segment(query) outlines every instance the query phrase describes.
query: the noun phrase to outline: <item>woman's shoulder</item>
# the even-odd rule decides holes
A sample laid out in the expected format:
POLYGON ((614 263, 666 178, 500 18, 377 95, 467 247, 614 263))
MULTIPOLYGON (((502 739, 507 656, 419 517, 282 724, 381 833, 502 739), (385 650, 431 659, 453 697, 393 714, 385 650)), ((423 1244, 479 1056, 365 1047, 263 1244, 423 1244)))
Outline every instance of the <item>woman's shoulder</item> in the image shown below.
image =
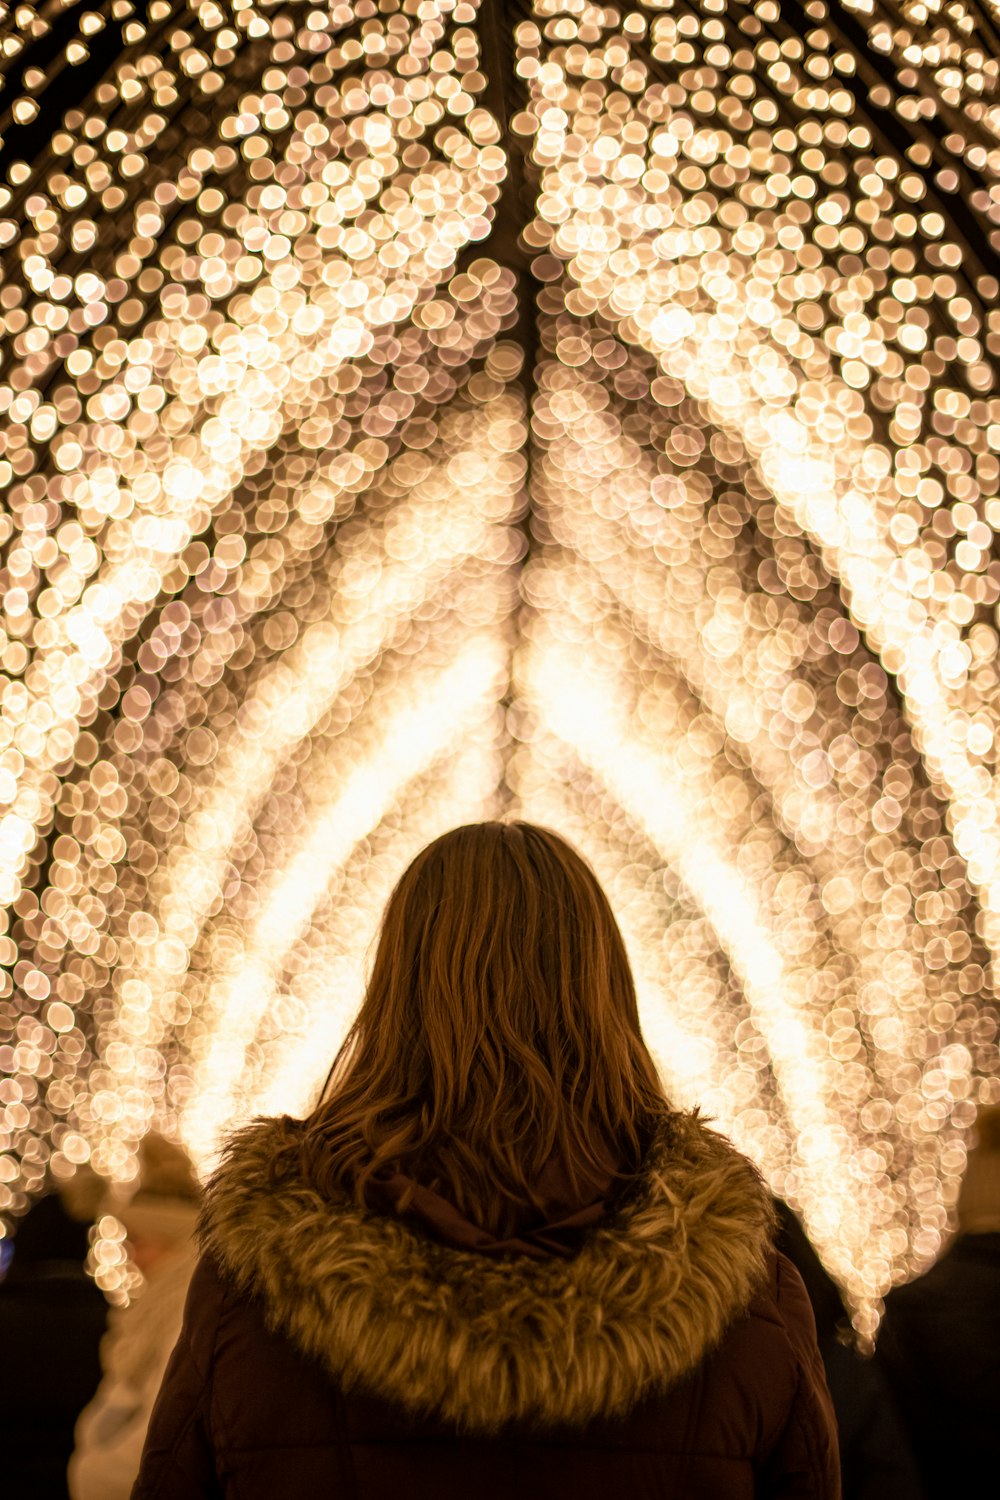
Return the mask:
POLYGON ((794 1364, 813 1364, 819 1358, 815 1319, 810 1298, 801 1275, 791 1260, 778 1250, 772 1248, 767 1257, 765 1275, 749 1305, 748 1320, 758 1332, 760 1338, 769 1340, 778 1349, 785 1349, 794 1364))

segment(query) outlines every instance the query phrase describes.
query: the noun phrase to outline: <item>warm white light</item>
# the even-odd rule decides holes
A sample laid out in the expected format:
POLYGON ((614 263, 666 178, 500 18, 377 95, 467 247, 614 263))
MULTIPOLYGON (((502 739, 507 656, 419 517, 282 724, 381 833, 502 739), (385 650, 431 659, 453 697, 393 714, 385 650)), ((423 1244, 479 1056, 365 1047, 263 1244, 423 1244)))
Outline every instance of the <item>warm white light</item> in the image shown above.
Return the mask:
POLYGON ((408 784, 475 727, 496 703, 505 668, 504 642, 493 637, 474 641, 460 649, 455 660, 428 682, 416 676, 402 706, 386 704, 378 735, 326 804, 314 808, 308 833, 298 847, 292 847, 272 889, 261 891, 261 910, 241 950, 220 974, 212 977, 201 1016, 211 1035, 205 1056, 192 1058, 195 1069, 191 1103, 181 1134, 199 1162, 209 1161, 218 1144, 221 1130, 237 1115, 235 1090, 247 1049, 276 993, 280 965, 291 948, 311 926, 317 906, 340 875, 357 846, 405 796, 408 784))
MULTIPOLYGON (((510 129, 493 117, 483 28, 503 18, 470 0, 366 0, 320 8, 295 2, 279 11, 203 4, 183 18, 123 21, 129 54, 63 119, 63 71, 96 54, 102 16, 63 9, 58 53, 33 61, 54 16, 21 5, 7 19, 0 68, 24 65, 25 99, 13 99, 0 211, 0 495, 0 1213, 19 1213, 44 1179, 85 1162, 127 1179, 149 1123, 185 1136, 208 1163, 228 1119, 308 1105, 350 1020, 382 902, 407 858, 450 823, 517 809, 566 829, 596 864, 627 932, 650 1039, 674 1098, 709 1107, 798 1209, 869 1333, 885 1286, 933 1259, 948 1232, 975 1107, 1000 1098, 994 961, 1000 954, 1000 560, 1000 423, 995 392, 1000 284, 984 267, 997 176, 991 69, 963 0, 935 11, 932 31, 848 6, 901 85, 870 108, 856 91, 854 45, 831 13, 791 40, 765 3, 736 36, 715 2, 606 10, 580 0, 538 0, 514 24, 510 129), (49 149, 34 156, 38 119, 55 121, 49 149)), ((108 1226, 101 1285, 127 1295, 123 1250, 108 1226)))

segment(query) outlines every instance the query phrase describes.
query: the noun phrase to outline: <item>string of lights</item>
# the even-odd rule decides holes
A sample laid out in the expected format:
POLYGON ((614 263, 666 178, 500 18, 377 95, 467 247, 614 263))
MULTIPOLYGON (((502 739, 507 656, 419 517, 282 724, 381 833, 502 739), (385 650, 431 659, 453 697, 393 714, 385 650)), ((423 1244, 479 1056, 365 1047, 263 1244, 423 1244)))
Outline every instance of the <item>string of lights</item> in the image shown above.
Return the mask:
MULTIPOLYGON (((45 1179, 85 1163, 126 1182, 150 1124, 181 1137, 207 1167, 227 1126, 259 1110, 307 1109, 361 994, 366 951, 391 882, 420 845, 454 823, 510 811, 564 828, 596 865, 626 930, 650 1041, 672 1096, 710 1111, 798 1210, 868 1333, 887 1285, 932 1260, 946 1235, 977 1104, 1000 1100, 995 969, 1000 937, 997 747, 1000 482, 1000 95, 1000 22, 976 0, 678 0, 607 6, 583 0, 367 0, 329 4, 113 3, 14 8, 0 33, 0 591, 0 961, 0 1214, 15 1216, 45 1179)), ((100 1279, 112 1295, 127 1289, 128 1269, 109 1225, 100 1279)))

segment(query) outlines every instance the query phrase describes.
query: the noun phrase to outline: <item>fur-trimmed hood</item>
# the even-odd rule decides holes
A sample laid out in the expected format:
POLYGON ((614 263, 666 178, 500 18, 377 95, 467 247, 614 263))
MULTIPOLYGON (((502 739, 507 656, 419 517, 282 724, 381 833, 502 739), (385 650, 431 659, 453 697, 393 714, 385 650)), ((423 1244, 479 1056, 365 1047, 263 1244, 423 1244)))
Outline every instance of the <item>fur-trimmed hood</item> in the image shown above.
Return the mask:
POLYGON ((317 1194, 286 1149, 294 1121, 260 1120, 234 1136, 207 1193, 201 1241, 228 1281, 259 1302, 270 1325, 329 1371, 342 1388, 359 1388, 417 1413, 435 1414, 469 1432, 488 1434, 513 1421, 549 1426, 623 1414, 654 1389, 663 1391, 693 1370, 744 1312, 765 1276, 773 1222, 769 1195, 750 1163, 694 1115, 677 1114, 652 1143, 639 1183, 587 1237, 574 1258, 539 1261, 522 1255, 493 1259, 438 1243, 401 1219, 381 1216, 317 1194))

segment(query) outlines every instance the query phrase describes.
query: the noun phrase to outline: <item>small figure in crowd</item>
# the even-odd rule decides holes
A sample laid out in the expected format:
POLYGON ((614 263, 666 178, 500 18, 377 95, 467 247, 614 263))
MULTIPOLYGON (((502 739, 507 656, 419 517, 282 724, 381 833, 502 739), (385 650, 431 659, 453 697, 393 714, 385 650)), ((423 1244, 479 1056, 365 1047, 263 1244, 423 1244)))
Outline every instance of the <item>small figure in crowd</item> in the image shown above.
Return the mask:
POLYGON ((88 1196, 79 1183, 75 1197, 53 1189, 34 1203, 17 1226, 10 1265, 0 1288, 0 1356, 3 1372, 0 1400, 0 1491, 6 1500, 67 1500, 66 1466, 73 1448, 73 1428, 79 1413, 92 1396, 100 1378, 99 1347, 109 1311, 104 1297, 84 1268, 88 1252, 88 1222, 96 1210, 97 1194, 88 1196))
POLYGON ((912 1442, 929 1500, 953 1500, 986 1492, 1000 1472, 1000 1107, 981 1109, 976 1122, 978 1143, 970 1153, 958 1199, 958 1236, 929 1272, 888 1293, 878 1350, 912 1442))
POLYGON ((200 1192, 189 1158, 183 1149, 151 1131, 140 1145, 138 1188, 128 1203, 116 1210, 127 1231, 131 1255, 146 1282, 129 1307, 112 1311, 101 1353, 103 1375, 95 1397, 81 1414, 76 1430, 76 1447, 69 1465, 69 1487, 72 1500, 128 1500, 136 1477, 150 1414, 171 1353, 181 1328, 184 1303, 196 1258, 194 1239, 200 1192))
POLYGON ((913 1454, 879 1361, 861 1355, 851 1337, 849 1316, 838 1287, 823 1266, 800 1221, 785 1202, 777 1202, 779 1225, 776 1247, 793 1262, 803 1278, 815 1315, 818 1340, 838 1425, 843 1500, 924 1500, 924 1493, 913 1454))
POLYGON ((697 1117, 670 1107, 642 1037, 627 953, 607 900, 592 871, 558 835, 530 824, 493 822, 456 829, 429 846, 406 871, 389 902, 365 1000, 335 1066, 329 1091, 309 1118, 260 1120, 236 1135, 206 1197, 203 1259, 195 1272, 181 1336, 155 1408, 134 1500, 303 1500, 348 1494, 358 1499, 607 1500, 609 1496, 711 1496, 715 1500, 837 1500, 839 1485, 835 1427, 807 1295, 795 1267, 774 1252, 772 1200, 752 1165, 697 1117))

